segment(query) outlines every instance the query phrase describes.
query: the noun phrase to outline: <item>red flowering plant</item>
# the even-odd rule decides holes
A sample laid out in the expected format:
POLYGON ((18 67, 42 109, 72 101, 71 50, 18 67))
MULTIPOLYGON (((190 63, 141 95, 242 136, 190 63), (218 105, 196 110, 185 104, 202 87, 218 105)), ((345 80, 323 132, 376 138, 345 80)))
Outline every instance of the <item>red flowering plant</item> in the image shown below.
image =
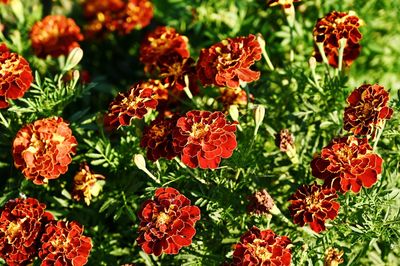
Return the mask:
POLYGON ((364 84, 353 91, 347 99, 349 105, 344 112, 344 129, 352 132, 356 135, 370 135, 374 137, 377 129, 382 128, 384 121, 391 118, 393 111, 388 105, 389 99, 389 93, 384 88, 384 87, 377 84, 372 85, 368 84, 364 84))
POLYGON ((194 168, 199 167, 203 169, 214 169, 218 167, 222 158, 230 158, 237 145, 235 132, 236 130, 236 123, 231 123, 227 121, 225 115, 220 112, 196 111, 190 111, 185 115, 178 119, 176 126, 173 133, 173 144, 176 152, 180 154, 182 162, 189 167, 194 168))
POLYGON ((312 172, 313 176, 324 180, 324 185, 327 187, 331 187, 343 193, 345 193, 350 190, 356 193, 360 192, 361 187, 369 188, 377 182, 379 174, 382 172, 382 159, 379 155, 374 153, 366 138, 362 139, 359 139, 353 136, 336 138, 331 141, 327 146, 322 149, 321 153, 315 156, 311 163, 312 172))
POLYGON ((13 152, 14 163, 15 167, 21 170, 26 179, 33 181, 34 184, 41 185, 47 183, 51 179, 55 179, 68 171, 68 165, 72 162, 72 157, 76 152, 77 141, 73 135, 71 130, 66 122, 60 117, 55 117, 38 120, 31 124, 27 124, 19 130, 14 140, 12 154, 13 152))
POLYGON ((197 64, 197 71, 199 79, 204 86, 209 85, 214 85, 220 87, 228 87, 235 88, 240 86, 240 82, 250 82, 258 80, 260 76, 260 72, 249 69, 255 62, 261 59, 261 47, 255 35, 250 34, 249 36, 243 37, 229 38, 211 46, 211 47, 202 49, 197 64))
POLYGON ((40 239, 41 247, 39 251, 39 257, 42 261, 41 266, 63 265, 68 265, 81 266, 86 264, 92 247, 91 238, 83 235, 83 227, 78 223, 74 221, 69 222, 61 221, 52 221, 47 224, 44 230, 44 232, 40 239))
POLYGON ((52 214, 46 211, 46 205, 33 198, 18 198, 16 199, 9 200, 1 210, 0 219, 0 258, 4 259, 8 265, 12 266, 23 265, 28 265, 36 255, 39 247, 39 241, 45 224, 54 219, 52 214))
POLYGON ((33 75, 29 63, 23 57, 16 53, 10 52, 6 45, 4 43, 0 43, 0 109, 5 108, 9 106, 7 99, 17 99, 23 97, 25 93, 30 87, 33 80, 33 75))
POLYGON ((254 226, 241 236, 239 243, 235 245, 233 256, 233 263, 230 265, 259 265, 266 266, 270 265, 283 266, 287 266, 291 265, 291 251, 289 247, 291 243, 290 239, 285 236, 278 236, 271 229, 261 230, 254 226))
POLYGON ((311 229, 317 233, 319 233, 325 229, 325 223, 327 219, 333 220, 338 214, 340 204, 335 201, 338 197, 335 189, 331 188, 326 188, 315 183, 311 185, 302 185, 297 190, 290 198, 290 203, 289 210, 295 224, 302 226, 304 226, 306 223, 310 225, 311 229))
POLYGON ((182 247, 188 246, 192 243, 192 239, 196 233, 195 224, 200 218, 200 210, 197 206, 192 206, 190 200, 173 188, 160 188, 156 190, 154 200, 148 200, 143 203, 138 215, 140 220, 139 233, 137 240, 138 245, 148 254, 153 254, 157 256, 164 254, 177 254, 182 247))
POLYGON ((73 19, 60 15, 49 15, 40 21, 35 23, 31 29, 30 36, 34 53, 39 57, 44 58, 49 55, 53 57, 57 57, 61 55, 67 55, 73 48, 81 46, 78 43, 84 39, 79 27, 73 19))

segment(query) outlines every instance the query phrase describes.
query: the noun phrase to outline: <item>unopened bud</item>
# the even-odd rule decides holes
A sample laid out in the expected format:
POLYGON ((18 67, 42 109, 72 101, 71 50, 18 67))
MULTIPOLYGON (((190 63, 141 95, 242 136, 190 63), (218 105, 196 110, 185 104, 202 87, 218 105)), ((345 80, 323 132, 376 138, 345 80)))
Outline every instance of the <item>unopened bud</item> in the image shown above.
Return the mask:
POLYGON ((316 69, 317 63, 316 58, 314 57, 310 57, 309 61, 309 65, 312 71, 314 71, 316 69))
POLYGON ((262 105, 258 105, 255 109, 254 114, 255 126, 254 135, 257 135, 258 130, 263 121, 265 114, 265 109, 262 105))
POLYGON ((68 71, 75 67, 75 66, 79 64, 83 57, 83 51, 81 48, 77 47, 70 52, 67 58, 63 71, 68 71))
POLYGON ((135 154, 133 159, 135 164, 139 169, 143 171, 147 171, 146 164, 145 160, 143 155, 139 154, 135 154))
POLYGON ((229 108, 229 114, 234 121, 238 121, 239 119, 239 113, 238 106, 236 105, 230 105, 229 108))

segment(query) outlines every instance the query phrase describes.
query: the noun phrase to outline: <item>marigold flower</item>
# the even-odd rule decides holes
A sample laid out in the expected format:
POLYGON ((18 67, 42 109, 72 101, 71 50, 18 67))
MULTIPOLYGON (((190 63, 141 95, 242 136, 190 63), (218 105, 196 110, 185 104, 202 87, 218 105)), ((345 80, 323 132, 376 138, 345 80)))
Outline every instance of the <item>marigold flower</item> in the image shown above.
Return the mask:
POLYGON ((268 5, 271 6, 281 5, 284 8, 290 8, 293 4, 293 3, 302 1, 300 0, 268 0, 268 5))
POLYGON ((250 34, 248 37, 243 37, 229 38, 211 46, 206 49, 202 49, 200 55, 197 65, 197 72, 200 80, 203 85, 213 85, 221 87, 229 87, 234 88, 239 87, 240 82, 251 82, 259 79, 261 73, 250 69, 250 67, 257 61, 261 59, 261 47, 255 35, 250 34))
POLYGON ((192 239, 196 233, 195 224, 200 218, 200 210, 197 206, 192 206, 190 200, 173 188, 160 188, 156 190, 154 200, 148 200, 144 202, 138 215, 140 220, 139 231, 139 236, 137 240, 138 245, 141 246, 144 252, 158 256, 163 253, 168 254, 177 254, 182 247, 188 246, 192 243, 192 239))
POLYGON ((356 135, 370 135, 374 136, 376 128, 381 127, 385 119, 390 119, 394 111, 389 106, 388 108, 389 94, 384 88, 384 87, 377 84, 372 85, 368 84, 364 84, 351 93, 347 100, 349 104, 344 113, 344 129, 352 132, 356 135))
POLYGON ((104 124, 106 128, 111 129, 117 128, 121 126, 125 126, 130 125, 132 119, 142 119, 149 112, 156 109, 158 104, 158 100, 166 96, 165 93, 165 88, 159 80, 151 80, 144 82, 139 82, 135 84, 125 93, 119 93, 117 97, 110 103, 107 114, 104 119, 104 124))
POLYGON ((280 132, 275 135, 275 143, 278 148, 280 148, 280 151, 285 152, 295 150, 294 136, 293 135, 288 129, 282 129, 280 132))
POLYGON ((255 215, 269 214, 272 209, 275 205, 274 201, 273 199, 265 189, 262 189, 262 190, 254 192, 251 196, 248 197, 249 201, 249 205, 247 207, 248 212, 255 215))
POLYGON ((41 238, 41 248, 39 252, 39 257, 42 261, 42 266, 63 265, 68 265, 81 266, 86 264, 92 247, 91 239, 88 237, 83 235, 83 227, 75 221, 68 222, 62 221, 52 221, 46 225, 45 230, 41 238))
POLYGON ((44 58, 49 55, 53 57, 57 57, 61 55, 67 55, 74 48, 79 46, 78 42, 83 40, 83 35, 81 34, 79 26, 77 26, 74 20, 61 15, 49 15, 42 20, 34 24, 31 31, 30 36, 34 53, 39 57, 44 58))
MULTIPOLYGON (((359 43, 362 37, 359 28, 362 24, 362 20, 359 19, 354 12, 342 12, 332 11, 323 18, 318 20, 313 31, 314 39, 316 43, 322 43, 324 51, 330 65, 334 67, 338 67, 339 46, 339 40, 346 39, 346 43, 343 54, 343 61, 346 66, 350 66, 355 59, 360 55, 361 47, 359 43)), ((314 54, 318 62, 322 62, 322 57, 316 46, 314 54)))
POLYGON ((163 80, 163 82, 168 90, 175 96, 179 96, 180 92, 184 90, 185 87, 189 87, 190 91, 194 95, 198 94, 199 90, 197 82, 197 76, 195 64, 194 60, 192 58, 188 58, 182 59, 178 57, 172 57, 165 63, 161 63, 159 73, 160 76, 163 80))
POLYGON ((19 130, 13 143, 13 152, 14 164, 16 168, 21 170, 24 175, 28 180, 32 180, 34 184, 41 185, 47 183, 49 179, 55 179, 67 172, 68 166, 72 160, 71 156, 75 154, 77 142, 68 124, 64 122, 62 118, 55 117, 38 120, 31 124, 26 125, 19 130))
POLYGON ((102 182, 99 182, 99 180, 104 180, 105 178, 104 176, 99 174, 95 174, 89 167, 88 163, 83 163, 80 168, 80 169, 74 177, 72 195, 74 199, 78 201, 84 199, 85 203, 89 206, 92 199, 92 197, 97 197, 100 192, 102 188, 102 182))
POLYGON ((0 3, 7 4, 9 3, 9 0, 0 0, 0 3))
POLYGON ((325 254, 324 265, 325 266, 338 266, 338 265, 343 263, 344 261, 343 254, 344 256, 344 251, 339 249, 330 247, 331 248, 328 248, 325 254))
POLYGON ((261 231, 258 227, 253 226, 251 229, 241 236, 239 243, 235 245, 233 256, 233 261, 232 265, 266 265, 289 266, 291 262, 291 252, 288 246, 291 242, 289 238, 285 236, 278 236, 271 229, 261 231))
POLYGON ((240 87, 235 88, 223 87, 225 88, 220 88, 219 91, 221 95, 218 99, 222 103, 225 108, 229 108, 229 106, 234 105, 239 105, 243 106, 247 104, 247 96, 246 91, 240 88, 240 87))
POLYGON ((308 223, 313 231, 319 233, 325 229, 325 221, 328 219, 333 220, 337 216, 340 205, 339 203, 335 201, 338 197, 335 189, 331 188, 325 188, 315 183, 311 185, 301 185, 296 192, 291 196, 290 200, 291 204, 289 208, 290 213, 293 218, 295 224, 303 226, 308 223))
POLYGON ((237 145, 235 133, 236 129, 236 122, 232 123, 228 122, 224 114, 220 112, 196 111, 190 111, 184 116, 178 119, 176 127, 173 133, 173 144, 176 152, 180 153, 182 162, 186 165, 192 168, 199 167, 203 169, 214 169, 218 167, 222 158, 230 158, 237 145))
POLYGON ((4 259, 8 265, 26 265, 30 263, 36 255, 38 248, 37 244, 44 226, 48 222, 54 219, 53 215, 45 211, 46 205, 39 202, 33 198, 21 199, 23 198, 16 198, 18 199, 9 200, 1 210, 0 219, 0 257, 4 259))
POLYGON ((160 158, 166 158, 170 160, 179 154, 175 152, 172 142, 173 141, 172 134, 173 130, 176 126, 176 124, 178 117, 174 116, 171 118, 165 118, 159 117, 152 121, 149 126, 145 127, 141 141, 140 146, 147 149, 147 158, 152 161, 156 161, 160 158))
POLYGON ((353 136, 348 137, 335 138, 327 146, 322 149, 321 154, 315 156, 311 163, 312 171, 313 176, 324 180, 327 187, 332 187, 341 192, 344 193, 350 190, 356 193, 360 192, 361 187, 365 187, 369 188, 377 182, 378 176, 382 171, 382 158, 377 154, 373 153, 372 148, 368 143, 367 138, 359 139, 353 136))

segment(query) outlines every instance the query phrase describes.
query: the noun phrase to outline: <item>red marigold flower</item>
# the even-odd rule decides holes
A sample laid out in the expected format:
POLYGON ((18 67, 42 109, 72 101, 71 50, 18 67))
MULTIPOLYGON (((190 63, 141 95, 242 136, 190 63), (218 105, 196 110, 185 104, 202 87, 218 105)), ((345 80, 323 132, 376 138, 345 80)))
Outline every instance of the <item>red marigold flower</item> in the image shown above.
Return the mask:
POLYGON ((233 261, 232 265, 266 265, 289 266, 291 262, 291 252, 288 246, 291 242, 289 238, 285 236, 278 236, 271 229, 261 231, 258 227, 253 226, 251 229, 241 236, 239 243, 235 245, 233 256, 233 261))
MULTIPOLYGON (((332 11, 323 18, 319 19, 316 24, 313 33, 316 44, 317 42, 322 44, 327 58, 330 65, 334 67, 338 67, 339 44, 339 40, 346 39, 346 43, 343 55, 343 61, 345 65, 350 66, 355 59, 360 55, 361 47, 359 43, 362 37, 359 28, 362 24, 362 20, 359 19, 354 12, 350 11, 349 13, 343 12, 332 11)), ((322 62, 322 57, 317 47, 315 47, 314 55, 319 62, 322 62)))
POLYGON ((190 91, 194 95, 198 94, 199 90, 197 82, 197 76, 195 64, 194 59, 190 58, 181 59, 181 58, 177 56, 175 57, 169 57, 169 60, 164 63, 162 59, 160 62, 159 74, 168 90, 175 95, 179 95, 181 91, 183 91, 185 87, 189 87, 190 91))
POLYGON ((104 180, 105 178, 104 176, 99 174, 95 174, 89 167, 88 163, 83 163, 80 168, 79 172, 74 176, 73 187, 72 195, 74 199, 78 201, 84 199, 85 202, 89 207, 92 197, 97 197, 102 188, 102 182, 99 182, 99 180, 104 180))
POLYGON ((188 246, 192 243, 192 239, 196 233, 195 224, 200 218, 200 209, 195 206, 191 206, 191 201, 174 188, 160 188, 156 190, 154 200, 148 200, 144 202, 138 215, 140 220, 139 231, 139 236, 137 242, 147 254, 153 254, 159 257, 162 253, 169 254, 177 254, 182 247, 188 246))
POLYGON ((356 135, 370 135, 374 136, 376 128, 381 127, 385 119, 390 119, 394 111, 389 106, 388 108, 389 94, 384 88, 384 87, 377 84, 373 85, 365 84, 354 90, 350 95, 347 100, 349 104, 344 113, 344 129, 352 132, 356 135))
POLYGON ((49 221, 54 219, 53 215, 45 211, 46 205, 38 202, 35 198, 30 198, 24 199, 20 198, 13 200, 9 200, 1 210, 0 219, 0 257, 4 259, 8 265, 14 266, 21 265, 26 265, 30 263, 36 255, 38 248, 38 242, 44 226, 49 221))
POLYGON ((175 152, 172 142, 173 141, 172 136, 173 129, 176 127, 176 123, 178 118, 176 115, 171 118, 165 118, 159 117, 152 121, 148 127, 145 127, 141 141, 140 147, 147 148, 147 158, 152 161, 156 161, 160 158, 166 158, 170 160, 179 154, 175 152))
POLYGON ((335 201, 338 197, 335 189, 331 188, 325 188, 315 183, 311 185, 301 185, 298 189, 290 198, 291 205, 289 206, 289 210, 295 224, 303 226, 307 223, 310 225, 311 229, 317 233, 325 230, 325 221, 328 219, 333 220, 338 214, 340 204, 335 201))
POLYGON ((240 105, 242 106, 247 104, 247 96, 246 91, 240 88, 241 87, 234 88, 224 87, 219 90, 221 95, 219 99, 224 106, 225 108, 229 108, 229 106, 234 105, 240 105))
POLYGON ((0 0, 0 3, 8 4, 9 0, 0 0))
POLYGON ((132 119, 142 119, 151 109, 155 110, 158 104, 158 100, 166 96, 165 93, 165 88, 159 80, 149 80, 145 82, 139 82, 134 85, 125 93, 119 93, 117 97, 110 103, 108 111, 104 119, 104 125, 109 129, 113 129, 122 126, 130 125, 132 119))
POLYGON ((360 192, 361 187, 365 187, 369 188, 377 182, 378 176, 382 171, 382 158, 378 155, 372 152, 372 148, 368 143, 367 138, 359 139, 353 136, 348 137, 335 138, 327 146, 322 149, 321 154, 317 155, 311 162, 312 172, 313 176, 324 180, 327 187, 332 187, 341 192, 344 193, 350 190, 356 193, 360 192))
POLYGON ((254 192, 250 197, 248 197, 249 201, 249 205, 247 207, 248 212, 255 215, 269 214, 275 205, 274 201, 273 199, 265 189, 262 189, 262 190, 254 192))
POLYGON ((42 20, 34 24, 31 31, 30 36, 34 53, 39 57, 44 58, 49 55, 53 57, 57 57, 61 55, 67 55, 73 48, 80 47, 78 42, 83 40, 83 36, 80 31, 80 28, 76 24, 74 20, 61 15, 49 15, 42 20))
POLYGON ((6 100, 9 99, 16 99, 21 98, 30 87, 33 80, 32 72, 28 62, 21 56, 16 53, 13 53, 9 51, 5 44, 0 43, 0 105, 0 109, 8 107, 9 105, 6 100))
POLYGON ((235 133, 236 129, 236 122, 232 123, 228 122, 224 114, 220 112, 196 111, 190 111, 184 116, 178 119, 177 126, 174 130, 173 135, 173 144, 176 152, 180 153, 182 162, 186 165, 192 168, 199 167, 203 169, 214 169, 218 167, 222 158, 230 158, 237 145, 235 133))
POLYGON ((55 179, 67 172, 68 166, 72 160, 71 156, 76 153, 76 148, 77 142, 68 124, 64 122, 62 118, 55 117, 38 120, 31 124, 26 125, 18 131, 13 144, 13 152, 14 164, 16 168, 20 169, 27 179, 33 181, 33 183, 39 185, 47 183, 49 179, 55 179))
POLYGON ((290 8, 293 4, 293 3, 302 1, 300 0, 268 0, 268 5, 271 6, 281 5, 284 8, 290 8))
POLYGON ((42 261, 41 266, 68 265, 81 266, 86 264, 92 247, 91 239, 88 237, 83 235, 83 227, 75 221, 70 222, 60 221, 52 221, 46 225, 45 230, 41 238, 41 248, 39 252, 39 257, 42 261))
POLYGON ((210 48, 202 49, 200 55, 197 65, 197 72, 200 80, 203 85, 213 85, 221 87, 229 87, 234 88, 239 87, 240 82, 251 82, 259 79, 261 73, 250 69, 250 67, 257 61, 261 59, 261 47, 255 35, 250 34, 248 37, 243 37, 229 38, 211 46, 210 48))

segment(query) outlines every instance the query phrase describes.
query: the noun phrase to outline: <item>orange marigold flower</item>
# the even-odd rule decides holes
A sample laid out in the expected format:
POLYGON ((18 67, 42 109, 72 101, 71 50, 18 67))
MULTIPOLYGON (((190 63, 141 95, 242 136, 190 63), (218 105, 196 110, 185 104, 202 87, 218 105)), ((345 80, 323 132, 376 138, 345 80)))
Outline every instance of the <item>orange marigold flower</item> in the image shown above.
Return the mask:
POLYGON ((321 154, 317 155, 311 162, 312 172, 313 176, 324 180, 327 187, 332 187, 341 192, 344 193, 350 190, 356 193, 360 192, 361 187, 365 187, 369 188, 377 182, 378 176, 382 171, 382 158, 377 154, 373 153, 372 148, 368 143, 367 138, 359 139, 353 136, 348 137, 335 138, 327 146, 322 149, 321 154))
POLYGON ((13 53, 9 51, 5 44, 0 43, 0 109, 8 107, 9 105, 6 100, 9 99, 16 99, 21 98, 30 87, 33 80, 32 72, 28 62, 21 56, 16 53, 13 53))
MULTIPOLYGON (((315 25, 313 33, 315 42, 322 44, 324 51, 330 65, 334 67, 338 67, 339 48, 340 48, 339 40, 346 39, 343 56, 343 61, 346 66, 350 66, 355 59, 360 55, 361 47, 359 43, 362 37, 359 28, 362 24, 362 20, 359 19, 354 12, 350 11, 349 13, 343 12, 332 11, 323 18, 319 19, 315 25)), ((320 62, 322 61, 322 57, 317 47, 315 47, 314 57, 320 62)))
POLYGON ((174 130, 173 135, 173 144, 176 152, 180 153, 182 162, 186 165, 192 168, 199 167, 203 169, 214 169, 218 167, 222 158, 230 158, 237 145, 235 133, 236 129, 236 122, 232 123, 228 122, 224 114, 220 112, 196 111, 190 111, 184 116, 178 119, 177 126, 174 130))
POLYGON ((32 180, 34 184, 41 185, 47 183, 49 179, 55 179, 67 172, 68 166, 72 160, 71 156, 76 153, 76 148, 77 142, 68 124, 64 122, 62 118, 55 117, 38 120, 31 124, 26 125, 19 130, 13 143, 13 152, 14 164, 16 168, 20 169, 28 180, 32 180))
POLYGON ((256 215, 269 214, 275 205, 274 201, 273 199, 265 189, 262 189, 262 190, 254 192, 251 196, 248 197, 249 201, 249 205, 247 207, 247 211, 251 214, 256 215))
POLYGON ((326 250, 325 255, 324 262, 324 266, 338 266, 338 265, 343 263, 344 261, 343 254, 344 256, 344 251, 339 249, 330 247, 326 250))
POLYGON ((235 88, 224 87, 219 89, 219 91, 221 95, 219 98, 220 102, 222 103, 225 108, 229 108, 229 106, 234 105, 239 105, 243 106, 247 104, 247 92, 239 87, 235 88))
POLYGON ((74 20, 61 15, 49 15, 42 20, 34 24, 31 31, 30 36, 34 53, 39 57, 44 58, 49 55, 53 57, 57 57, 61 55, 67 55, 74 48, 79 46, 78 42, 83 40, 83 36, 80 31, 80 28, 76 24, 74 20))
POLYGON ((85 202, 89 207, 92 197, 97 197, 100 192, 102 188, 102 182, 98 181, 106 179, 104 176, 99 174, 95 174, 89 167, 88 163, 83 163, 80 168, 79 172, 74 176, 73 184, 73 188, 72 195, 74 199, 78 201, 84 199, 85 202))
POLYGON ((302 1, 300 0, 268 0, 268 5, 271 6, 281 5, 284 8, 290 8, 293 4, 293 3, 302 1))
POLYGON ((138 215, 140 220, 139 231, 139 236, 137 240, 138 245, 148 254, 153 254, 159 257, 162 253, 169 254, 177 254, 182 247, 188 246, 192 243, 192 239, 196 233, 195 224, 200 218, 200 210, 197 206, 192 206, 190 200, 173 188, 160 188, 156 190, 154 200, 148 200, 144 202, 138 215))
POLYGON ((81 266, 86 264, 92 247, 91 239, 88 237, 83 235, 83 227, 75 221, 70 222, 60 221, 52 221, 46 225, 45 229, 40 241, 41 245, 41 248, 39 252, 39 257, 42 261, 42 266, 65 265, 81 266))
POLYGON ((390 119, 394 111, 389 106, 388 108, 389 94, 384 88, 384 87, 377 84, 373 85, 365 84, 354 90, 347 99, 349 106, 345 108, 344 117, 344 129, 352 132, 356 135, 370 135, 375 136, 375 129, 382 127, 385 119, 390 119))
POLYGON ((131 125, 131 119, 143 119, 144 116, 152 110, 156 110, 159 100, 165 99, 166 95, 165 88, 159 80, 149 80, 144 82, 139 82, 135 84, 125 93, 119 93, 117 97, 110 103, 107 114, 104 119, 104 124, 107 129, 114 129, 123 126, 131 125))
POLYGON ((160 158, 166 158, 170 160, 179 154, 175 152, 172 142, 173 141, 172 136, 173 129, 176 127, 176 124, 178 117, 174 116, 170 118, 165 118, 159 117, 152 121, 148 127, 145 127, 141 141, 140 146, 147 149, 147 158, 152 161, 156 161, 160 158))
POLYGON ((200 80, 203 85, 213 85, 221 87, 229 87, 234 88, 239 87, 240 82, 251 82, 259 79, 261 73, 250 69, 250 67, 257 61, 261 59, 261 47, 255 35, 250 34, 248 37, 243 37, 229 38, 211 46, 210 48, 202 49, 200 55, 197 65, 197 72, 200 80))
POLYGON ((333 220, 338 214, 340 204, 335 201, 338 197, 335 189, 331 188, 325 188, 315 183, 311 185, 301 185, 296 192, 291 196, 289 210, 295 224, 303 226, 308 223, 313 231, 319 233, 325 229, 325 221, 328 219, 333 220))
POLYGON ((232 265, 236 266, 243 265, 266 265, 289 266, 291 262, 291 250, 287 247, 291 242, 289 238, 285 236, 278 236, 270 229, 262 231, 258 228, 254 226, 251 229, 241 236, 239 243, 235 245, 233 256, 233 261, 232 265))
POLYGON ((38 247, 37 245, 44 226, 48 222, 54 219, 53 215, 45 211, 46 205, 33 198, 29 198, 25 199, 21 198, 16 198, 18 199, 9 200, 1 210, 0 219, 0 257, 4 259, 8 265, 16 266, 19 265, 26 265, 30 264, 38 251, 38 247))

